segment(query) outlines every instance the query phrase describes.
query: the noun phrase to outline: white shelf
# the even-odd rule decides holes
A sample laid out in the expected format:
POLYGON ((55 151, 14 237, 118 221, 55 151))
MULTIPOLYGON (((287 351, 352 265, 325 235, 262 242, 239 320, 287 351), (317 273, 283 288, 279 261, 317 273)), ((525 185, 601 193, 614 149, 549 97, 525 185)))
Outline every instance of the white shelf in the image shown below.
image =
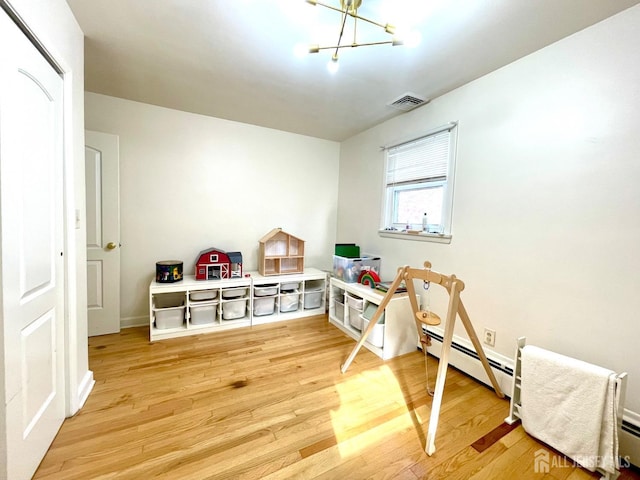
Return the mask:
MULTIPOLYGON (((325 314, 326 310, 326 298, 327 272, 312 268, 306 268, 303 273, 264 276, 257 272, 250 272, 254 289, 268 285, 276 285, 277 293, 272 296, 275 302, 273 314, 265 315, 257 315, 253 311, 252 322, 255 325, 325 314), (297 307, 289 311, 282 312, 281 307, 289 307, 294 296, 298 297, 297 307), (282 289, 288 284, 298 284, 292 291, 282 289), (305 303, 309 304, 309 300, 313 300, 313 305, 319 305, 316 307, 305 308, 305 303), (321 294, 318 302, 318 292, 321 294)), ((253 300, 266 297, 257 297, 252 293, 253 300)))
MULTIPOLYGON (((359 340, 362 334, 360 330, 352 326, 362 322, 362 314, 370 303, 377 307, 382 301, 385 294, 370 287, 356 283, 347 283, 331 277, 329 291, 330 296, 329 307, 329 322, 337 327, 355 340, 359 340), (362 300, 362 308, 348 306, 347 294, 362 300), (357 314, 358 318, 352 316, 357 314)), ((386 306, 384 314, 384 328, 381 347, 372 345, 369 341, 365 341, 364 346, 384 360, 415 351, 419 342, 410 302, 407 294, 396 294, 386 306)))
MULTIPOLYGON (((263 276, 256 272, 247 272, 248 276, 242 278, 210 280, 196 280, 194 275, 185 275, 182 281, 171 283, 151 282, 149 289, 150 323, 150 340, 153 341, 197 334, 207 333, 248 326, 324 314, 326 310, 326 297, 327 273, 318 269, 308 268, 302 273, 283 275, 263 276), (156 328, 156 316, 170 313, 157 308, 161 302, 166 307, 184 306, 184 317, 181 324, 171 328, 156 328), (210 322, 193 324, 191 320, 191 307, 200 307, 209 305, 214 307, 210 322), (267 315, 254 315, 254 299, 273 297, 274 312, 267 315), (244 314, 238 318, 225 319, 225 308, 238 308, 237 304, 230 303, 244 300, 246 307, 244 314), (275 293, 266 297, 254 297, 254 289, 265 285, 275 285, 275 293), (213 291, 214 298, 194 301, 190 299, 192 292, 213 291), (224 296, 224 290, 246 288, 246 293, 240 297, 228 298, 224 296), (298 284, 293 291, 286 290, 287 284, 298 284), (281 307, 285 309, 292 311, 280 312, 281 307), (305 309, 305 302, 312 307, 305 309)), ((226 311, 230 316, 243 312, 241 307, 235 312, 226 311)), ((167 326, 167 321, 163 318, 162 323, 167 326)), ((179 318, 171 321, 180 322, 179 318)))

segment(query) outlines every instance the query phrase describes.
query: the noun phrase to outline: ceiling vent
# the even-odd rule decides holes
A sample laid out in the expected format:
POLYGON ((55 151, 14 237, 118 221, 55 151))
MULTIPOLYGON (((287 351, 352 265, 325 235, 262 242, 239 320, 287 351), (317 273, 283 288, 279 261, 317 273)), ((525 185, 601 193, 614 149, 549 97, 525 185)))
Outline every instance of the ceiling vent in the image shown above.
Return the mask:
POLYGON ((406 92, 386 105, 403 111, 408 111, 413 109, 428 102, 426 98, 417 94, 410 92, 406 92))

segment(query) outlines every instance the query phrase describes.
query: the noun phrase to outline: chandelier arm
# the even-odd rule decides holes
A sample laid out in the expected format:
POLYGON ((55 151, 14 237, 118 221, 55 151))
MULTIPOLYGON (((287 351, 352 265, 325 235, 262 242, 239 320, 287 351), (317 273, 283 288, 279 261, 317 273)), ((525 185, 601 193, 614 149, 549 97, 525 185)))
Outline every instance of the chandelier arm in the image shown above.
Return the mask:
POLYGON ((382 28, 382 29, 386 29, 386 25, 377 22, 358 15, 351 13, 347 13, 355 19, 357 19, 362 20, 382 28))
POLYGON ((327 46, 323 47, 318 47, 318 50, 325 50, 349 48, 353 48, 363 46, 368 46, 379 45, 392 44, 395 42, 391 41, 370 42, 366 43, 358 43, 342 45, 327 46))
POLYGON ((341 40, 343 35, 346 22, 347 16, 346 12, 343 12, 343 15, 342 24, 337 44, 333 57, 337 60, 337 56, 339 48, 340 48, 341 40))
POLYGON ((342 13, 346 13, 344 12, 346 11, 339 8, 334 7, 330 5, 325 4, 321 2, 314 2, 313 5, 319 5, 326 8, 342 13))
POLYGON ((312 45, 309 49, 309 53, 316 53, 322 50, 334 50, 332 60, 334 65, 333 70, 337 69, 338 53, 341 48, 352 48, 362 46, 384 45, 389 44, 393 46, 404 44, 401 40, 394 38, 388 41, 383 41, 362 43, 358 43, 357 38, 357 21, 361 20, 381 28, 387 33, 393 35, 395 32, 395 26, 388 24, 382 24, 373 20, 358 15, 358 8, 361 4, 363 0, 341 0, 342 8, 337 8, 327 4, 314 0, 305 0, 312 5, 318 5, 334 11, 340 12, 342 16, 341 21, 341 25, 337 45, 320 47, 319 45, 312 45), (351 44, 342 44, 347 19, 348 15, 354 19, 353 34, 353 39, 351 44))
POLYGON ((317 1, 312 4, 319 5, 326 8, 345 14, 345 13, 355 19, 359 19, 367 22, 377 26, 383 29, 387 29, 387 25, 375 21, 361 16, 356 13, 353 13, 346 9, 345 10, 317 1))

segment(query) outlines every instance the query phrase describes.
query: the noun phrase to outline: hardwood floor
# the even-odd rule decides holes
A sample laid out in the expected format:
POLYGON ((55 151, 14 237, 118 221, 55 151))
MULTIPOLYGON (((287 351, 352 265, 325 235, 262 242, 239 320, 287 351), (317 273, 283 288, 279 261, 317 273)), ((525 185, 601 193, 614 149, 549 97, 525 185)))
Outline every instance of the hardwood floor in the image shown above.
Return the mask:
MULTIPOLYGON (((508 413, 508 400, 500 399, 491 390, 452 368, 448 372, 434 456, 424 454, 425 435, 431 401, 425 391, 424 356, 418 351, 384 362, 363 347, 346 374, 340 374, 340 366, 356 343, 320 317, 149 343, 147 328, 127 329, 118 334, 89 338, 90 366, 97 383, 80 413, 65 421, 34 479, 262 479, 440 479, 565 479, 598 478, 527 436, 519 425, 513 429, 502 422, 508 413), (541 447, 549 451, 551 467, 547 474, 534 472, 534 455, 541 447)), ((429 370, 433 383, 438 360, 429 356, 429 370)))

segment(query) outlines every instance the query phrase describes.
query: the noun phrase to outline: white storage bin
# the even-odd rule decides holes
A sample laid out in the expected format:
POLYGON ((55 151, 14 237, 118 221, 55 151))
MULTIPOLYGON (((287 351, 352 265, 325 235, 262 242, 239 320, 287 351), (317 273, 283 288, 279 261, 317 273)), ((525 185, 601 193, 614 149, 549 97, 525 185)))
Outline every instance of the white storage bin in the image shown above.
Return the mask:
POLYGON ((363 299, 355 296, 349 295, 347 295, 347 302, 349 306, 362 312, 363 306, 363 299))
POLYGON ((241 297, 246 295, 247 289, 246 287, 241 287, 237 288, 230 288, 222 290, 222 297, 225 298, 232 298, 241 297))
POLYGON ((336 300, 335 303, 335 315, 337 319, 341 322, 344 322, 344 305, 343 303, 336 300))
POLYGON ((156 328, 161 329, 178 328, 182 326, 184 322, 185 306, 178 306, 180 307, 158 308, 154 309, 155 317, 155 322, 156 328))
POLYGON ((257 296, 267 296, 274 295, 278 293, 278 290, 277 285, 265 285, 261 286, 255 286, 254 289, 254 295, 257 296))
MULTIPOLYGON (((385 313, 383 312, 374 328, 368 337, 366 341, 372 345, 381 348, 384 346, 384 331, 385 313)), ((368 303, 362 315, 363 319, 362 326, 363 333, 367 328, 371 319, 372 319, 378 308, 378 305, 368 303)))
POLYGON ((304 298, 304 309, 312 309, 319 308, 322 303, 322 290, 312 292, 306 292, 304 298))
POLYGON ((222 318, 225 320, 230 320, 244 317, 246 315, 247 303, 248 302, 244 299, 240 300, 230 301, 222 303, 222 318))
MULTIPOLYGON (((376 347, 382 348, 384 345, 384 329, 385 325, 379 321, 375 326, 365 341, 376 347)), ((363 333, 367 328, 369 324, 369 320, 363 317, 362 326, 363 333)))
POLYGON ((299 289, 300 283, 298 282, 288 282, 284 283, 281 283, 280 288, 281 291, 291 291, 299 289))
POLYGON ((349 306, 349 322, 350 326, 358 330, 362 330, 362 321, 361 310, 356 309, 351 306, 349 306))
POLYGON ((193 305, 190 306, 190 323, 194 325, 209 324, 214 323, 217 309, 217 302, 216 304, 198 305, 199 306, 193 305))
POLYGON ((190 292, 190 301, 202 301, 213 300, 217 298, 218 292, 217 290, 203 290, 199 291, 194 291, 190 292))
POLYGON ((280 312, 289 312, 294 311, 298 309, 299 301, 299 294, 285 294, 280 297, 280 312))
POLYGON ((154 308, 165 308, 178 307, 184 305, 185 299, 185 294, 182 292, 169 292, 171 293, 153 294, 153 302, 154 308))
POLYGON ((265 297, 263 298, 254 298, 253 303, 253 312, 255 316, 270 315, 274 313, 275 309, 275 297, 265 297))

